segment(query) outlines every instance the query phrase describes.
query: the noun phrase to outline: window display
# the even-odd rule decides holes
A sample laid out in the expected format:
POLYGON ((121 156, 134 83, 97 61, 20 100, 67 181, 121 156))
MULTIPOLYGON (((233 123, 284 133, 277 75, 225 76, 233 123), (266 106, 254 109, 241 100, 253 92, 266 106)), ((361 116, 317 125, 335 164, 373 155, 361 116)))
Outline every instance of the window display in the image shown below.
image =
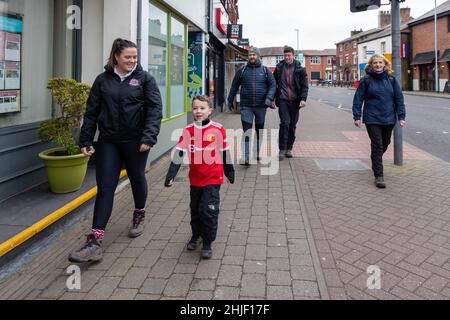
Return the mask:
POLYGON ((0 113, 19 112, 21 109, 20 105, 21 83, 21 63, 22 21, 22 17, 17 15, 0 15, 0 113))

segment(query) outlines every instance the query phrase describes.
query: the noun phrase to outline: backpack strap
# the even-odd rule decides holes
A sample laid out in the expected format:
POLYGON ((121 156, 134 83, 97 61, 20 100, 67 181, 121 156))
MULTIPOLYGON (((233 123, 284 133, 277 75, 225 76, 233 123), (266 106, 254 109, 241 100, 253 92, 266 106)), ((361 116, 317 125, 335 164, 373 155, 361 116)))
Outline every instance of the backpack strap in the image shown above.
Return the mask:
POLYGON ((239 86, 241 85, 245 72, 247 68, 247 65, 245 65, 241 70, 239 81, 239 86))
MULTIPOLYGON (((367 73, 364 77, 365 84, 366 86, 365 90, 365 94, 367 94, 367 91, 372 77, 368 74, 367 73)), ((388 76, 388 78, 391 84, 394 91, 395 91, 395 77, 391 76, 388 76)))

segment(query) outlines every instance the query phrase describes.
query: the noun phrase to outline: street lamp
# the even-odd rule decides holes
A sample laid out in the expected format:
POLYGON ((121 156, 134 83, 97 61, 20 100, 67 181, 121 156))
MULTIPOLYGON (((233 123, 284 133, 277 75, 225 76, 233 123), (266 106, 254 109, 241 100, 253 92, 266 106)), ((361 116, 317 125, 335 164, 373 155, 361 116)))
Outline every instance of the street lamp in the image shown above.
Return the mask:
POLYGON ((438 58, 438 44, 437 25, 437 1, 435 0, 435 10, 434 14, 435 42, 435 90, 436 92, 440 92, 439 83, 439 77, 438 58))
POLYGON ((295 29, 295 30, 297 33, 297 51, 301 50, 299 48, 299 29, 295 29))

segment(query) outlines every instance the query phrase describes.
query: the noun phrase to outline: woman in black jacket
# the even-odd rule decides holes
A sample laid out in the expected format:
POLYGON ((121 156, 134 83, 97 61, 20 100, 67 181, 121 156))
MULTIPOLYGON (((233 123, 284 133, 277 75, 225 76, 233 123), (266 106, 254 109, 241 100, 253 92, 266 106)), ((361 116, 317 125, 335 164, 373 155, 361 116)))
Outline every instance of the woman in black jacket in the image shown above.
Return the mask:
POLYGON ((135 206, 132 223, 129 234, 130 237, 138 237, 143 233, 147 195, 147 183, 145 175, 145 170, 150 149, 155 145, 160 131, 162 116, 162 105, 160 93, 154 78, 137 63, 137 46, 131 41, 116 38, 113 45, 108 63, 103 73, 99 75, 93 84, 87 104, 87 109, 81 131, 79 145, 83 154, 90 156, 94 153, 93 144, 94 137, 98 127, 100 133, 98 137, 96 174, 98 189, 94 212, 92 232, 88 235, 86 245, 70 254, 69 260, 73 262, 101 261, 103 253, 101 247, 107 224, 112 212, 114 195, 119 179, 121 168, 125 165, 131 183, 135 206))

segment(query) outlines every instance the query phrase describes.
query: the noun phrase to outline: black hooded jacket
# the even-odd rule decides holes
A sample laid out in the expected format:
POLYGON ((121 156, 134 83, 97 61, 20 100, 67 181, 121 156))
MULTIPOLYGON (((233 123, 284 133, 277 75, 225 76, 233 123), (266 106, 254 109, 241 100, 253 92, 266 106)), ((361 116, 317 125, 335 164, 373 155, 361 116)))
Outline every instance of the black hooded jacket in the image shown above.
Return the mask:
POLYGON ((162 116, 162 102, 160 92, 154 78, 139 65, 138 65, 133 73, 122 82, 119 76, 109 67, 105 66, 105 72, 99 75, 92 86, 80 135, 79 144, 81 148, 92 146, 97 127, 100 132, 99 141, 116 142, 125 142, 140 139, 140 143, 155 146, 160 131, 162 116))

